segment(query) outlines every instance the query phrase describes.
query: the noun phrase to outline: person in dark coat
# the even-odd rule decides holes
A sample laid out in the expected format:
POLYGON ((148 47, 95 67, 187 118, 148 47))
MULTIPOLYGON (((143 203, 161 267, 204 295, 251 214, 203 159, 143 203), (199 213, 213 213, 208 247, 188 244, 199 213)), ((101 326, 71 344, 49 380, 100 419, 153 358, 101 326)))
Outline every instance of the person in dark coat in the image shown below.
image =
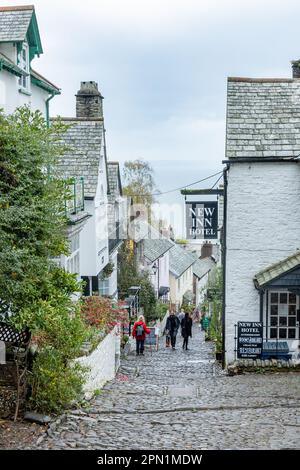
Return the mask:
POLYGON ((136 340, 136 355, 144 355, 144 344, 146 336, 146 334, 150 334, 150 330, 151 329, 147 328, 144 317, 141 314, 138 319, 134 324, 132 335, 136 340))
POLYGON ((178 318, 173 311, 171 311, 166 323, 166 330, 171 339, 171 344, 173 351, 175 348, 176 342, 176 338, 180 324, 180 322, 178 318))
POLYGON ((192 320, 190 317, 189 313, 186 313, 184 318, 182 319, 181 324, 183 341, 183 345, 182 348, 188 350, 188 341, 189 337, 192 337, 192 320))

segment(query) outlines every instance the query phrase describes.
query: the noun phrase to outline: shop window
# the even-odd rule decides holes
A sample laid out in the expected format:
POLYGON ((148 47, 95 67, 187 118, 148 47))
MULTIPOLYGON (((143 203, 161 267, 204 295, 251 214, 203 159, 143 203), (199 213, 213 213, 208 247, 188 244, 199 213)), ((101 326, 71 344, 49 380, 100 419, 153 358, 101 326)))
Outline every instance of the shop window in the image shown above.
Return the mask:
POLYGON ((295 294, 284 292, 270 292, 269 323, 269 335, 270 339, 297 339, 297 322, 296 318, 297 306, 297 298, 295 294))

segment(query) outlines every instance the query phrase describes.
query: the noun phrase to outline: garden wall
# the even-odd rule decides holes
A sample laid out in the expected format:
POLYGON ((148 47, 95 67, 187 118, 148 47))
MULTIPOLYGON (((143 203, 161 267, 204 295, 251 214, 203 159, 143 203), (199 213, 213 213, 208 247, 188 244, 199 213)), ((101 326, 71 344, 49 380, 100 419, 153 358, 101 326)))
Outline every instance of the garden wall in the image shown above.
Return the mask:
POLYGON ((90 399, 93 395, 95 391, 101 389, 106 382, 113 379, 115 376, 120 364, 120 338, 118 325, 99 343, 99 344, 95 350, 90 354, 76 359, 75 361, 83 366, 87 366, 89 370, 86 377, 86 382, 83 387, 86 399, 90 399))

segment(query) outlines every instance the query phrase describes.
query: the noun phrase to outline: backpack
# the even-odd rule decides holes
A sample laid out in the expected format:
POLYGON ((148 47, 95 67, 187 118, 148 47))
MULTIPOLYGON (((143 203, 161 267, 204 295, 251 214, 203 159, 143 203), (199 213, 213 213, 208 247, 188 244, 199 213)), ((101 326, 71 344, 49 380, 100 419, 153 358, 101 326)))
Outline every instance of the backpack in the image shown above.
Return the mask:
POLYGON ((136 337, 140 337, 143 336, 144 332, 144 326, 142 325, 137 325, 136 330, 136 337))

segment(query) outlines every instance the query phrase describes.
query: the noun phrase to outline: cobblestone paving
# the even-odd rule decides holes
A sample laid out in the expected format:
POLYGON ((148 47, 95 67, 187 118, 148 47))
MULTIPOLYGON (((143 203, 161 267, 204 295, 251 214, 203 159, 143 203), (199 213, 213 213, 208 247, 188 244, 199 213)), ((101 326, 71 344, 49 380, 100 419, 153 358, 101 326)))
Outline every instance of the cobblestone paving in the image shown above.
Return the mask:
POLYGON ((105 386, 101 394, 90 402, 88 407, 70 412, 65 420, 45 439, 36 447, 51 449, 222 449, 300 449, 300 375, 296 373, 256 374, 248 374, 231 377, 226 376, 215 361, 210 344, 204 342, 203 335, 195 326, 189 352, 181 349, 182 340, 180 337, 175 351, 165 348, 162 340, 159 351, 150 353, 147 349, 145 357, 137 357, 130 355, 122 361, 121 368, 115 380, 105 386))

